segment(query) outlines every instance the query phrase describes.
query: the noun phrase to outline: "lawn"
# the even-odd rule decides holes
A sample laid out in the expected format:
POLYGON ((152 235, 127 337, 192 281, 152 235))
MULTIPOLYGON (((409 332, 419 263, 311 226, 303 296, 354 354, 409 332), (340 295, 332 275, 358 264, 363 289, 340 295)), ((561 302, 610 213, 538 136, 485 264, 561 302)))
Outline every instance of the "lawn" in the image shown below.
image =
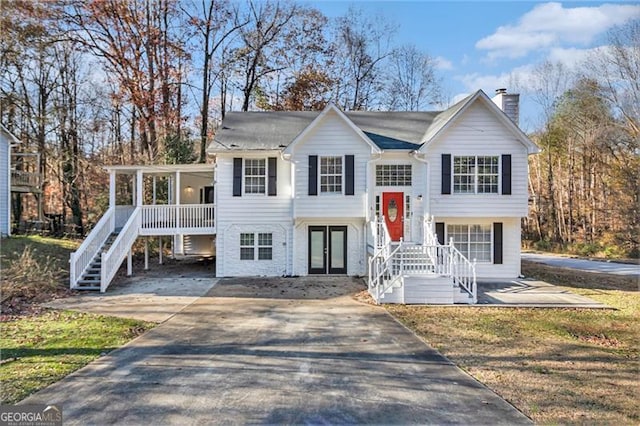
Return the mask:
POLYGON ((0 323, 0 401, 4 404, 16 403, 32 393, 53 383, 87 364, 101 355, 121 346, 153 326, 153 324, 139 321, 109 317, 69 311, 58 311, 50 310, 37 315, 0 323))
POLYGON ((0 330, 0 402, 7 404, 16 403, 32 393, 57 381, 107 352, 119 347, 154 325, 150 323, 68 311, 47 310, 38 305, 43 302, 72 293, 68 288, 68 266, 69 254, 79 246, 75 241, 34 236, 5 238, 0 240, 0 287, 1 299, 0 330))
POLYGON ((451 307, 423 307, 386 305, 389 312, 465 370, 492 389, 538 423, 637 424, 640 420, 640 409, 637 403, 640 373, 640 294, 635 280, 611 275, 575 272, 523 262, 523 271, 526 275, 564 286, 570 290, 611 306, 616 310, 451 307))

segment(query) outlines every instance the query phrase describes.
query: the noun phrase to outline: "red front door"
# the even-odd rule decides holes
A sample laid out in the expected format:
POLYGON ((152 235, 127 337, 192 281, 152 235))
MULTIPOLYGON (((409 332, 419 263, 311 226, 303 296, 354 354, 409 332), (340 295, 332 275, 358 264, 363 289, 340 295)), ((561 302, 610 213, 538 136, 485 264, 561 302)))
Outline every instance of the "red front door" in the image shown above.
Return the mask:
POLYGON ((382 213, 384 215, 386 224, 390 234, 392 241, 398 241, 403 237, 404 225, 404 193, 400 192, 384 192, 382 195, 383 206, 382 213))

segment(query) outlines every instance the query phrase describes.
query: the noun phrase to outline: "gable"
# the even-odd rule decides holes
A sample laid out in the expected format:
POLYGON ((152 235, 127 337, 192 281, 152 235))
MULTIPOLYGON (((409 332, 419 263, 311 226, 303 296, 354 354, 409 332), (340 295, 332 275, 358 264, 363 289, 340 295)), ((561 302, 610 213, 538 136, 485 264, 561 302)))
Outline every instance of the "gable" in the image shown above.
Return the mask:
POLYGON ((336 107, 331 104, 317 117, 288 145, 284 151, 285 154, 292 154, 300 147, 304 146, 304 151, 331 152, 347 152, 356 149, 361 150, 365 149, 369 152, 380 152, 378 146, 358 127, 343 113, 336 107))
POLYGON ((495 137, 517 141, 530 154, 537 153, 541 150, 523 133, 521 129, 498 108, 487 96, 483 91, 478 91, 442 113, 434 122, 425 135, 425 141, 420 151, 425 152, 443 138, 445 134, 450 134, 453 127, 463 127, 467 129, 469 135, 476 133, 477 137, 481 138, 480 134, 489 132, 495 137))

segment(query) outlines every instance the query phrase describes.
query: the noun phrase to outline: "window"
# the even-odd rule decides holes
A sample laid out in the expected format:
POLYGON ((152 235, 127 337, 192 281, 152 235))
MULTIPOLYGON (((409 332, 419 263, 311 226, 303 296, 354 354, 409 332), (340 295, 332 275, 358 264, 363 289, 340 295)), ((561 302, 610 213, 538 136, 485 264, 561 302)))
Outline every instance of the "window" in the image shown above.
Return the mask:
POLYGON ((258 233, 258 260, 272 260, 272 233, 258 233))
POLYGON ((454 193, 498 193, 499 160, 499 156, 455 156, 453 160, 453 187, 454 193))
POLYGON ((454 246, 466 257, 471 261, 475 260, 479 262, 491 262, 492 248, 491 229, 491 225, 447 225, 447 232, 448 238, 453 239, 454 246))
POLYGON ((408 219, 411 217, 411 197, 410 195, 406 195, 405 198, 405 218, 408 219))
POLYGON ((411 186, 412 180, 412 166, 409 164, 401 165, 394 164, 390 165, 376 165, 376 186, 411 186))
POLYGON ((320 157, 320 193, 342 193, 342 173, 343 175, 342 157, 320 157))
POLYGON ((244 190, 246 194, 266 194, 266 159, 245 159, 244 162, 244 190))
POLYGON ((253 233, 240 233, 240 260, 254 260, 254 245, 255 241, 253 233))
POLYGON ((375 215, 376 217, 380 217, 380 213, 381 197, 380 195, 376 195, 375 198, 375 215))
MULTIPOLYGON (((254 233, 240 233, 240 260, 255 260, 256 239, 254 233)), ((272 260, 272 250, 273 242, 272 233, 257 233, 257 244, 258 260, 272 260)))

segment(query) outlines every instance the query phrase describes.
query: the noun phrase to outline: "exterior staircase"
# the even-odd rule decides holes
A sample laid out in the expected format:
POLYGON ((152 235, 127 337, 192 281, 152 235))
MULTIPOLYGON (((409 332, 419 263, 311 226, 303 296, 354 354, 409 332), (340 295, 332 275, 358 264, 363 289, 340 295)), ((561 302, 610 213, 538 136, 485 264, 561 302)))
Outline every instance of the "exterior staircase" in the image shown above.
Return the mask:
POLYGON ((424 229, 424 237, 422 243, 396 242, 391 241, 383 218, 372 221, 370 229, 370 248, 373 248, 369 262, 369 292, 377 303, 426 304, 451 304, 458 303, 471 304, 476 303, 475 265, 463 256, 454 246, 452 241, 448 244, 439 244, 434 231, 433 220, 426 219, 424 229))
POLYGON ((99 250, 91 261, 88 267, 77 283, 76 290, 100 290, 102 266, 102 253, 107 252, 119 234, 119 230, 110 234, 99 250))

